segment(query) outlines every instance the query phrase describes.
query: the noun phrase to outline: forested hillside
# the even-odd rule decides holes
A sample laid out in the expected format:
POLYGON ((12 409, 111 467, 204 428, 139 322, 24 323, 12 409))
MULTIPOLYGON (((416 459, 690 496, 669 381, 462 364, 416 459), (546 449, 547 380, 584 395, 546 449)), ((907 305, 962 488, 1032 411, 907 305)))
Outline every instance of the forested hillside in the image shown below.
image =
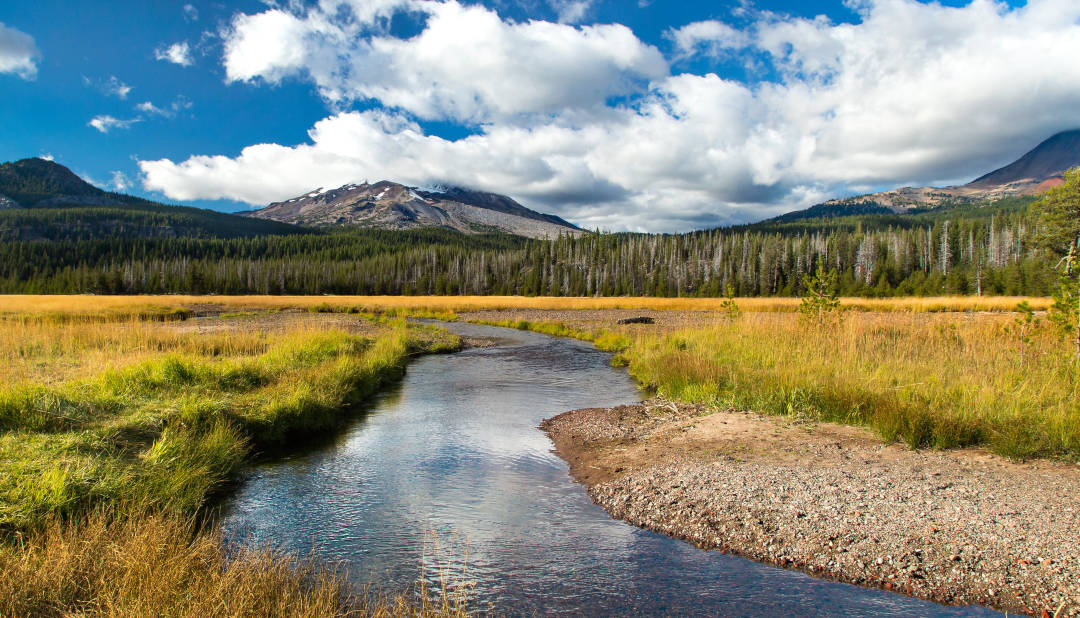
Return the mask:
POLYGON ((104 191, 88 183, 60 164, 37 157, 0 164, 0 242, 25 241, 84 241, 94 239, 141 238, 228 237, 303 233, 306 229, 279 222, 256 220, 204 209, 162 204, 126 194, 104 191))
POLYGON ((738 295, 799 295, 802 275, 820 264, 838 270, 843 295, 1048 294, 1055 280, 1034 241, 1038 219, 1030 212, 1031 198, 1015 198, 991 204, 947 207, 912 215, 863 214, 858 216, 777 222, 675 235, 593 234, 548 241, 501 235, 467 235, 440 229, 401 231, 347 229, 334 231, 223 238, 188 237, 112 238, 68 236, 53 239, 6 237, 0 243, 0 293, 426 294, 460 294, 710 296, 723 294, 730 284, 738 295))

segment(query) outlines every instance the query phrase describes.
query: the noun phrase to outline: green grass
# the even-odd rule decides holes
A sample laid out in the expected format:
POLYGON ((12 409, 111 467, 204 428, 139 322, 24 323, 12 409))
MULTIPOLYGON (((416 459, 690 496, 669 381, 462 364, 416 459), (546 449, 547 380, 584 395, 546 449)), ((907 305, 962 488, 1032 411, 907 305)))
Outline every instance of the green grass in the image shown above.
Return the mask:
POLYGON ((616 353, 612 364, 624 365, 641 385, 673 400, 868 427, 886 442, 902 441, 913 448, 944 448, 982 446, 1011 458, 1044 457, 1080 461, 1080 371, 1067 343, 1047 328, 1028 337, 1023 365, 1019 353, 1021 342, 1009 315, 929 315, 859 312, 820 328, 800 322, 794 314, 749 314, 718 326, 665 332, 658 329, 614 330, 581 330, 557 322, 489 321, 484 323, 591 341, 598 347, 616 353))
POLYGON ((82 512, 94 504, 122 505, 191 515, 252 454, 275 449, 333 428, 347 419, 352 407, 401 374, 410 354, 451 351, 461 345, 457 337, 430 327, 413 328, 396 319, 386 331, 372 338, 349 335, 341 331, 309 332, 277 337, 263 353, 226 357, 211 353, 167 353, 118 369, 54 384, 18 383, 0 388, 0 528, 29 529, 58 516, 82 512))

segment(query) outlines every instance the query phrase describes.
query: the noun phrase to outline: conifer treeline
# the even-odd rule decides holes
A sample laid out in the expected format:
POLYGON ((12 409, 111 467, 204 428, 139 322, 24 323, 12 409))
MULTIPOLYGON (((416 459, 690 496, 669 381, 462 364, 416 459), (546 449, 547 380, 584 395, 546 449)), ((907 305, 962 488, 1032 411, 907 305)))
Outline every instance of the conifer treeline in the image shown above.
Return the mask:
POLYGON ((440 230, 397 232, 369 230, 239 238, 163 238, 51 241, 11 241, 0 243, 0 293, 36 293, 396 294, 714 296, 723 294, 730 284, 742 296, 801 295, 801 276, 821 264, 840 273, 840 294, 872 296, 959 294, 1047 294, 1053 279, 1040 252, 1035 248, 1033 218, 1021 209, 966 216, 902 219, 862 217, 811 224, 759 225, 675 235, 596 234, 539 241, 496 235, 466 235, 440 230))

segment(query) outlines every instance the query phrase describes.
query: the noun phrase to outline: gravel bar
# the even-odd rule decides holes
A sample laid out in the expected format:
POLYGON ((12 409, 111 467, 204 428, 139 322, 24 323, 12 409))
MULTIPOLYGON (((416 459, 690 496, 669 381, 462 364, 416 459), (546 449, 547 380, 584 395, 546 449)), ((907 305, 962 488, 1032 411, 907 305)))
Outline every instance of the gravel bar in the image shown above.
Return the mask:
POLYGON ((898 445, 886 445, 862 429, 823 423, 800 422, 733 411, 717 411, 653 400, 641 405, 571 411, 540 424, 554 441, 557 453, 569 462, 573 477, 586 485, 593 500, 616 518, 693 543, 825 578, 896 591, 946 604, 978 604, 1005 611, 1040 616, 1080 616, 1080 466, 1051 461, 1013 462, 978 449, 946 451, 913 451, 898 445))

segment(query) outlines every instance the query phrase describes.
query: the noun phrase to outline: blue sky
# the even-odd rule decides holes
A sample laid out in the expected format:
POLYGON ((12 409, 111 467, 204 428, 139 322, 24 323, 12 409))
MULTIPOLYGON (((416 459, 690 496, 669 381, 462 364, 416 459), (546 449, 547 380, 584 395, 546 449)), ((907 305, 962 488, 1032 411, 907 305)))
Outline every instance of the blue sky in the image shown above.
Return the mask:
POLYGON ((416 185, 458 184, 510 194, 529 206, 604 229, 675 231, 754 220, 839 195, 900 185, 961 181, 1008 161, 1054 132, 1080 126, 1080 10, 1072 0, 922 3, 914 0, 685 2, 670 0, 492 0, 481 4, 443 0, 322 0, 318 2, 116 2, 17 0, 0 4, 0 161, 47 154, 101 186, 159 199, 233 211, 293 196, 315 187, 386 178, 416 185))

